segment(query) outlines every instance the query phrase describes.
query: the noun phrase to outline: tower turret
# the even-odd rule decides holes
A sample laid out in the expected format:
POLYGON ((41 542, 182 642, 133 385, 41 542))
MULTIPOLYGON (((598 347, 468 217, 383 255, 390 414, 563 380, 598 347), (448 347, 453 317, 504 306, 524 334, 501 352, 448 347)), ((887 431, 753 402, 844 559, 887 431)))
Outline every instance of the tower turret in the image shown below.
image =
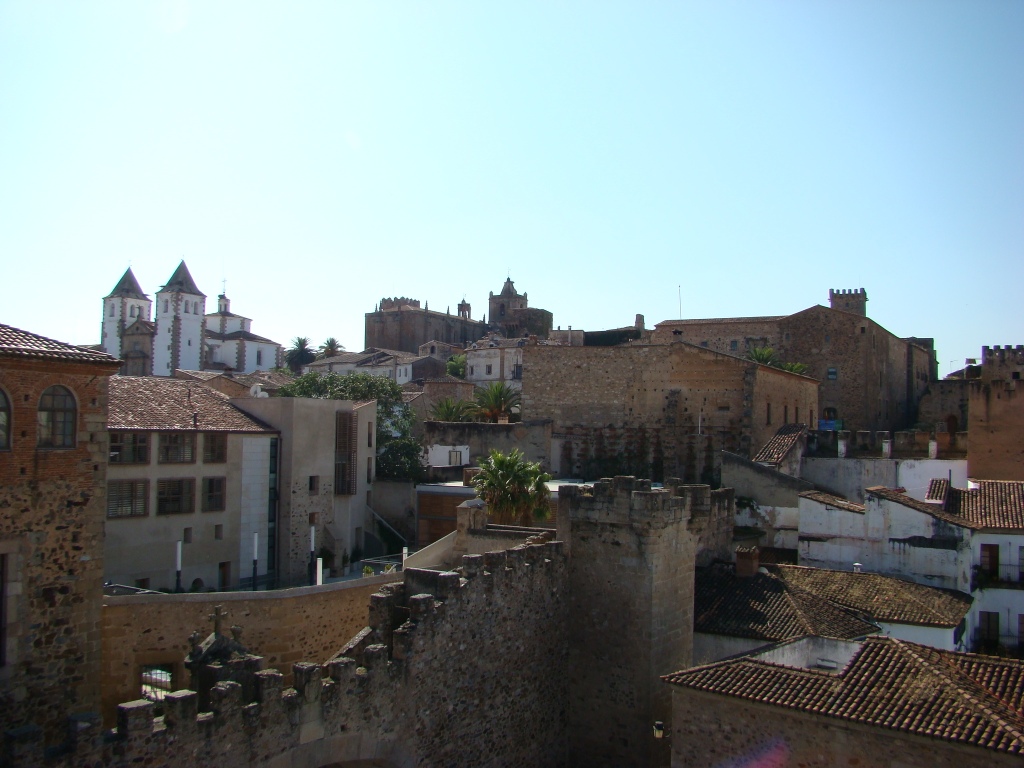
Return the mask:
POLYGON ((197 287, 183 259, 168 281, 156 295, 156 335, 154 341, 154 375, 171 376, 175 369, 199 370, 201 366, 201 353, 203 332, 205 321, 205 295, 197 287))
POLYGON ((829 290, 829 299, 831 308, 848 312, 862 316, 866 316, 866 303, 868 299, 864 288, 854 289, 829 290))
POLYGON ((117 283, 109 295, 103 298, 103 315, 101 323, 101 337, 100 344, 103 351, 115 357, 122 358, 124 352, 122 339, 125 329, 139 319, 149 321, 152 309, 152 301, 142 290, 130 266, 117 283))

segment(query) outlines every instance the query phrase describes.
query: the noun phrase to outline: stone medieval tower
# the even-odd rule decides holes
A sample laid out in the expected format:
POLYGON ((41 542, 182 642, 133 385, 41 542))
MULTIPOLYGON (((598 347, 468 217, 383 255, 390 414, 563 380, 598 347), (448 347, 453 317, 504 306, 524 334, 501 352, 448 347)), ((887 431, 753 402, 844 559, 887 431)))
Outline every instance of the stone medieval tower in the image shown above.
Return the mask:
POLYGON ((864 288, 856 289, 829 290, 829 294, 830 308, 844 311, 862 316, 866 316, 866 303, 868 299, 864 288))
POLYGON ((154 376, 172 376, 175 369, 197 370, 201 369, 205 306, 205 295, 197 287, 183 260, 156 296, 156 333, 153 344, 154 376))

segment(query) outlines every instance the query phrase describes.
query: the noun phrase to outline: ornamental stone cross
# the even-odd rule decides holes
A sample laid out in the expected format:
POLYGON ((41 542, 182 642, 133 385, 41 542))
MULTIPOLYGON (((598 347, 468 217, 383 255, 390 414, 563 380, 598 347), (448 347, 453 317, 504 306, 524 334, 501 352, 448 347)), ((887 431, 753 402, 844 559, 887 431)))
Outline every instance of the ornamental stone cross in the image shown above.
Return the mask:
POLYGON ((214 623, 214 632, 217 636, 221 634, 222 624, 223 620, 228 616, 227 612, 223 611, 221 605, 216 605, 213 614, 209 614, 208 618, 212 619, 214 623))

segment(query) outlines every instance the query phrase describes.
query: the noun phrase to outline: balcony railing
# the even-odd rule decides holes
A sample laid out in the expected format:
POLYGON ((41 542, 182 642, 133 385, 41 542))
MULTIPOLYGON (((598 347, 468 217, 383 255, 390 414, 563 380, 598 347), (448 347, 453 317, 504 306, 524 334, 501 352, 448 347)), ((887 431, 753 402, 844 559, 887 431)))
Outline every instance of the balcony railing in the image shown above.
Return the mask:
POLYGON ((994 568, 985 568, 979 565, 974 567, 972 579, 972 590, 993 588, 998 589, 1024 589, 1024 571, 1020 565, 1016 564, 998 566, 994 568))
POLYGON ((985 632, 979 628, 975 628, 972 634, 971 651, 977 653, 1017 658, 1024 658, 1024 646, 1019 635, 1001 633, 997 635, 985 632))

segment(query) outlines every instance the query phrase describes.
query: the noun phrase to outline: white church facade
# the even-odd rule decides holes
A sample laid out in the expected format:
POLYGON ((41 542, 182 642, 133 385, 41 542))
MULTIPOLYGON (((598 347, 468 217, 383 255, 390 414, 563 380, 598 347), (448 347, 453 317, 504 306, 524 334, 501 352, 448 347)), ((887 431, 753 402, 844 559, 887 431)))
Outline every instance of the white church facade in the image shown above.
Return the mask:
POLYGON ((230 312, 230 300, 222 293, 218 298, 217 311, 206 314, 206 296, 196 285, 183 260, 152 300, 144 293, 130 267, 103 301, 100 349, 123 360, 122 374, 172 376, 175 370, 217 370, 244 374, 283 366, 283 347, 279 344, 251 332, 251 319, 230 312))

